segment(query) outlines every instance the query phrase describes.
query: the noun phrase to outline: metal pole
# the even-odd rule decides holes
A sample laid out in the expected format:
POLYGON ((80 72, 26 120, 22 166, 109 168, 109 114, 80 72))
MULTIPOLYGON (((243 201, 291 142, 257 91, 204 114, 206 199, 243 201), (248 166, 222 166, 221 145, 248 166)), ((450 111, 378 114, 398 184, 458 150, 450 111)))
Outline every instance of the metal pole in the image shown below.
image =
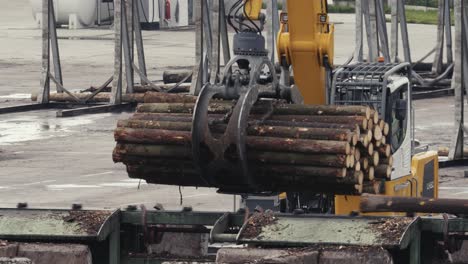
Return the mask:
POLYGON ((401 34, 403 47, 404 55, 405 62, 411 63, 412 62, 410 46, 408 31, 406 15, 405 8, 405 4, 403 0, 399 0, 398 6, 399 12, 399 17, 401 34))
POLYGON ((213 84, 217 82, 220 65, 220 48, 221 50, 220 41, 220 2, 225 0, 214 0, 209 8, 212 21, 211 25, 212 25, 210 33, 212 41, 212 50, 206 51, 211 54, 210 67, 210 74, 209 81, 213 84))
POLYGON ((220 0, 220 32, 223 50, 223 54, 224 64, 227 64, 230 60, 231 56, 230 52, 230 48, 228 32, 228 28, 226 18, 226 8, 223 0, 220 0))
POLYGON ((203 44, 204 40, 203 39, 202 10, 203 1, 194 1, 194 8, 193 13, 194 11, 195 33, 195 63, 190 91, 190 94, 195 95, 200 91, 201 87, 201 74, 203 62, 202 58, 203 54, 204 45, 203 44))
POLYGON ((398 17, 399 7, 398 0, 391 0, 391 56, 391 61, 394 62, 398 62, 399 58, 398 59, 399 46, 398 48, 399 42, 399 28, 398 30, 399 22, 399 15, 398 17))
POLYGON ((455 0, 454 6, 455 18, 455 64, 452 82, 452 88, 454 89, 455 109, 455 131, 451 145, 449 156, 450 159, 459 159, 463 158, 464 132, 464 100, 463 67, 463 20, 462 22, 463 14, 463 0, 455 0))
MULTIPOLYGON (((138 0, 137 1, 133 1, 133 15, 134 21, 135 35, 136 47, 138 59, 139 70, 143 75, 147 76, 147 73, 145 57, 144 46, 141 27, 140 23, 139 8, 138 0)), ((147 85, 146 80, 143 79, 145 78, 140 78, 140 81, 142 85, 147 85)))
POLYGON ((380 50, 386 62, 391 62, 390 55, 388 41, 388 35, 387 31, 386 20, 383 3, 381 1, 377 1, 375 2, 376 8, 376 17, 378 33, 380 44, 380 50))
POLYGON ((121 104, 122 96, 122 0, 114 0, 114 61, 114 75, 112 85, 112 89, 111 94, 110 103, 115 105, 117 104, 121 104))
POLYGON ((440 74, 442 72, 443 62, 444 45, 445 15, 445 10, 444 12, 445 4, 445 0, 439 0, 438 11, 439 9, 438 16, 438 24, 437 31, 438 29, 437 40, 437 44, 436 53, 434 57, 434 62, 432 68, 432 72, 440 74))
POLYGON ((123 0, 122 5, 122 13, 121 11, 122 17, 122 40, 124 56, 125 61, 124 74, 126 78, 126 89, 126 93, 133 93, 133 83, 134 85, 133 76, 134 78, 133 71, 133 59, 132 50, 133 42, 131 42, 132 37, 130 35, 133 30, 133 27, 130 28, 129 24, 129 20, 132 19, 127 7, 132 8, 132 6, 127 4, 132 0, 123 0))
POLYGON ((97 25, 100 26, 101 24, 101 7, 102 3, 101 0, 96 0, 97 6, 97 25))
POLYGON ((355 15, 356 23, 355 42, 354 61, 361 62, 363 61, 363 15, 362 17, 363 8, 362 1, 360 0, 356 0, 355 6, 355 10, 356 14, 355 15))
POLYGON ((62 89, 63 85, 63 80, 62 73, 60 56, 58 42, 55 13, 53 2, 52 1, 49 7, 49 28, 51 47, 53 60, 54 76, 56 80, 60 83, 60 85, 56 85, 56 91, 61 94, 64 90, 62 89))
POLYGON ((445 1, 445 6, 444 10, 445 14, 444 15, 445 19, 446 43, 447 63, 449 64, 453 63, 453 59, 452 40, 452 32, 451 27, 452 23, 451 20, 450 1, 445 1))
POLYGON ((49 25, 50 27, 49 18, 49 7, 52 0, 42 0, 42 56, 41 79, 40 83, 41 89, 38 95, 38 102, 44 104, 49 103, 50 85, 49 73, 50 65, 50 44, 49 25))

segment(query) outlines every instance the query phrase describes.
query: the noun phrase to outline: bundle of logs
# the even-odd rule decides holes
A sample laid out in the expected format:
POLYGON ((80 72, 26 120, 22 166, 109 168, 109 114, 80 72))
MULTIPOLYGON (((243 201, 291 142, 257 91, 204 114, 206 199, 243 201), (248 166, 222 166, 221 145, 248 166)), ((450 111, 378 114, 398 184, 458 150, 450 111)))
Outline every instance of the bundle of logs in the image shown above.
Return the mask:
MULTIPOLYGON (((257 185, 264 191, 315 191, 323 193, 348 194, 359 194, 364 193, 379 194, 384 191, 384 183, 390 177, 393 160, 390 146, 387 142, 389 127, 379 116, 377 112, 366 106, 316 106, 275 103, 271 112, 271 105, 261 101, 254 106, 251 112, 246 141, 249 170, 257 185)), ((188 95, 170 95, 170 103, 163 103, 155 96, 153 101, 147 100, 138 106, 136 113, 128 119, 119 121, 115 134, 117 145, 113 154, 114 161, 124 163, 131 178, 143 179, 150 183, 170 185, 208 187, 220 188, 214 182, 207 182, 193 161, 191 140, 192 116, 196 98, 188 95)), ((224 133, 234 104, 226 101, 212 101, 209 108, 210 131, 215 135, 224 133)), ((223 179, 223 175, 219 175, 217 183, 230 184, 230 179, 223 179)), ((227 154, 226 159, 236 160, 236 151, 227 154)))

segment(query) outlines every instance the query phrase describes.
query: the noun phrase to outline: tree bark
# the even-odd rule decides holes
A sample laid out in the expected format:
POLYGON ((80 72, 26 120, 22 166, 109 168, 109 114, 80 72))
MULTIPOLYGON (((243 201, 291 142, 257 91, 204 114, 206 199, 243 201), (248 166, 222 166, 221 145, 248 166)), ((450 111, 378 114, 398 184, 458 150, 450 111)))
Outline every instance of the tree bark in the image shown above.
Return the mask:
POLYGON ((387 165, 379 165, 375 167, 375 177, 378 178, 382 179, 386 179, 390 178, 392 170, 392 167, 391 167, 387 165))
POLYGON ((377 150, 380 155, 380 157, 385 158, 389 158, 391 154, 391 149, 390 145, 387 144, 387 145, 379 147, 378 149, 377 147, 377 150))
POLYGON ((167 70, 163 72, 163 80, 165 84, 176 83, 178 83, 184 80, 186 80, 183 82, 189 83, 192 81, 191 74, 192 76, 192 71, 188 70, 167 70))
MULTIPOLYGON (((249 136, 246 140, 248 149, 255 150, 268 151, 291 152, 315 154, 338 154, 349 155, 351 148, 350 143, 343 141, 311 140, 282 138, 249 136)), ((114 135, 116 141, 137 144, 171 145, 191 145, 191 133, 186 131, 175 131, 159 129, 144 129, 116 128, 114 135)))
POLYGON ((148 103, 189 103, 193 104, 196 102, 197 98, 198 97, 190 95, 184 94, 174 94, 170 93, 152 92, 146 92, 144 96, 144 105, 148 103))
MULTIPOLYGON (((129 103, 140 103, 144 102, 144 94, 122 94, 122 102, 129 103)), ((50 101, 59 102, 77 102, 72 97, 65 93, 50 93, 50 101)), ((111 97, 110 93, 99 93, 87 102, 92 103, 109 102, 111 97)), ((86 100, 92 93, 72 93, 75 97, 81 100, 86 100)), ((32 101, 37 101, 37 96, 31 96, 32 101)))
POLYGON ((418 213, 437 213, 460 214, 466 214, 468 211, 468 201, 463 199, 441 199, 425 198, 403 197, 380 196, 372 195, 363 195, 361 198, 360 208, 362 212, 395 212, 418 213))
MULTIPOLYGON (((312 128, 290 127, 260 126, 253 125, 248 127, 247 130, 248 135, 255 136, 277 137, 294 138, 307 139, 326 140, 347 141, 353 145, 357 143, 357 135, 349 130, 347 129, 312 128)), ((117 126, 123 128, 123 127, 135 129, 157 129, 170 130, 191 131, 193 123, 189 122, 152 121, 138 120, 120 120, 117 126)), ((228 126, 224 124, 219 124, 210 126, 211 131, 215 133, 223 133, 228 126)))

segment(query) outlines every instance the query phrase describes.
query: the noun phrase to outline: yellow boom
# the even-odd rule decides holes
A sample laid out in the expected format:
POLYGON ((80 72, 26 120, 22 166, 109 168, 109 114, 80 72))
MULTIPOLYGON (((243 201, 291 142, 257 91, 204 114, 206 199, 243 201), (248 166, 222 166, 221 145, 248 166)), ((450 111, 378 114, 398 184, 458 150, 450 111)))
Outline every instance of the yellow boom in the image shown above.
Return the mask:
POLYGON ((325 68, 326 58, 328 58, 328 63, 333 66, 334 48, 334 26, 329 23, 326 0, 287 0, 288 13, 281 14, 281 26, 277 42, 278 50, 277 48, 278 56, 281 60, 282 65, 287 66, 293 65, 295 83, 298 87, 304 99, 304 104, 326 104, 326 91, 325 68))

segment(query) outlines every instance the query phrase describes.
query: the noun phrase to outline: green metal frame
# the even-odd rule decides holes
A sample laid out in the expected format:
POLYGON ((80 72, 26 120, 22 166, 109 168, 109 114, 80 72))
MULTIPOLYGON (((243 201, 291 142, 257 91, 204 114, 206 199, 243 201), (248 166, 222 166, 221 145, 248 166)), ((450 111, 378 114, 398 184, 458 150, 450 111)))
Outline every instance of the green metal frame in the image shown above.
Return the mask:
POLYGON ((359 232, 366 230, 366 224, 382 217, 348 217, 325 215, 293 215, 281 214, 275 215, 278 219, 277 226, 296 233, 295 229, 303 230, 301 236, 291 236, 272 232, 268 233, 268 227, 263 232, 262 239, 244 239, 241 234, 245 227, 245 213, 165 211, 124 211, 116 210, 104 221, 96 234, 76 233, 71 233, 62 228, 65 223, 44 217, 52 213, 59 214, 69 212, 66 210, 0 209, 0 239, 6 239, 24 241, 58 241, 62 242, 67 241, 86 244, 94 241, 104 243, 109 243, 109 263, 116 264, 153 264, 163 263, 168 260, 138 256, 123 256, 122 252, 129 251, 121 246, 121 232, 128 232, 122 225, 129 226, 142 227, 144 215, 147 225, 161 225, 206 226, 211 230, 210 237, 211 242, 229 242, 241 244, 299 247, 321 244, 366 245, 375 245, 387 248, 398 248, 402 250, 408 250, 411 264, 421 264, 421 242, 422 236, 429 235, 433 238, 442 238, 447 225, 449 234, 468 232, 468 219, 460 218, 445 220, 440 217, 421 217, 417 218, 409 224, 399 240, 386 244, 377 240, 377 235, 366 240, 361 238, 341 243, 332 239, 325 241, 319 233, 328 232, 341 232, 340 226, 357 227, 359 232), (59 228, 48 234, 44 234, 37 230, 31 229, 20 229, 27 226, 29 220, 29 227, 58 224, 59 228), (25 217, 19 231, 17 224, 14 231, 8 223, 13 220, 18 220, 18 217, 25 217), (238 233, 232 234, 232 228, 240 229, 238 233))

